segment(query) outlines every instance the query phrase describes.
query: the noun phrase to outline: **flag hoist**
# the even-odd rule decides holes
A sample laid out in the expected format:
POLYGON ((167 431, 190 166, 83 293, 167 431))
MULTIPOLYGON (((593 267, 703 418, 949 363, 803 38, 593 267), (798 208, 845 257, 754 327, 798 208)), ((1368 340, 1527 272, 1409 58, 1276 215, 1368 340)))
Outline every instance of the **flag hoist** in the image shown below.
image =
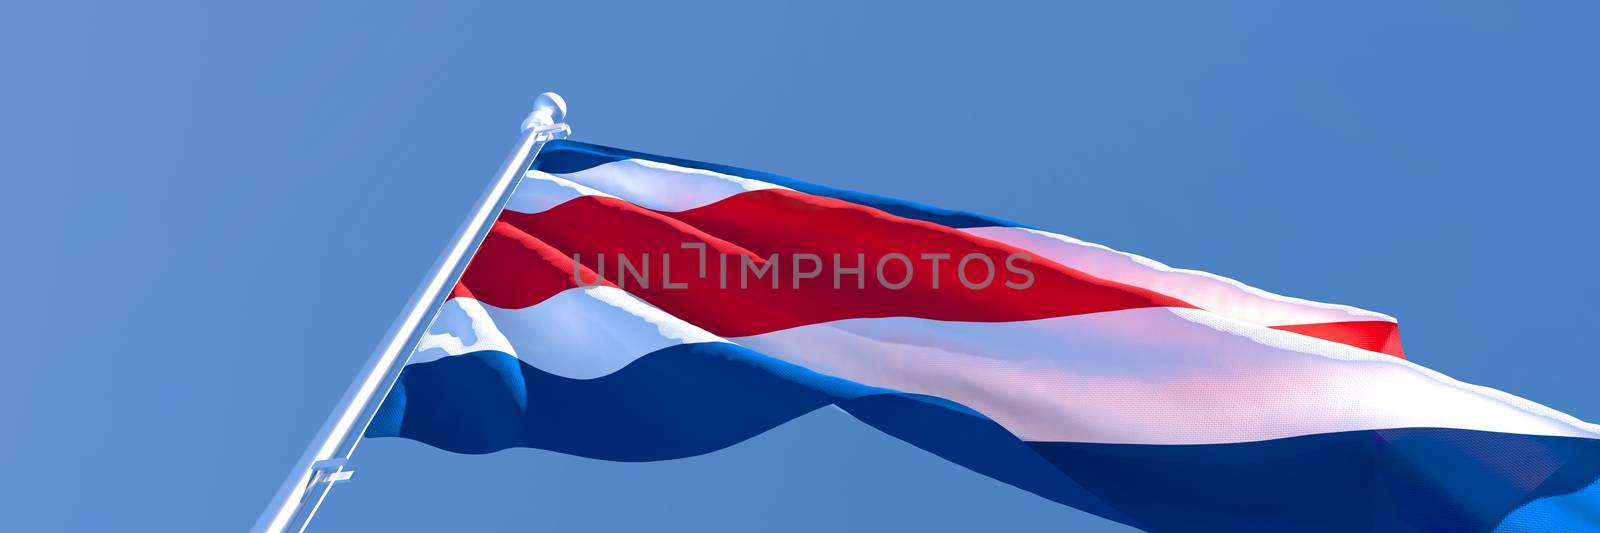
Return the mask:
POLYGON ((333 485, 351 479, 353 472, 346 466, 367 428, 419 342, 491 226, 543 146, 549 141, 566 138, 572 130, 564 121, 567 105, 557 93, 548 92, 538 95, 534 107, 522 123, 520 139, 466 219, 371 356, 252 529, 257 533, 303 532, 333 485))

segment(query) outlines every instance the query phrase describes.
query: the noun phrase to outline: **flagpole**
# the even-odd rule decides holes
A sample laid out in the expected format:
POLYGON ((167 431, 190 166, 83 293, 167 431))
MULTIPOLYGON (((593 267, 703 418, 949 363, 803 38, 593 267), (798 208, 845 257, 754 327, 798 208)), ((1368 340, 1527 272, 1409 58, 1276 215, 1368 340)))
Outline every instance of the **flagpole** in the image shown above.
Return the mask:
POLYGON ((383 400, 399 377, 414 348, 515 188, 545 143, 568 136, 571 130, 564 122, 566 107, 564 100, 555 93, 546 92, 537 97, 534 108, 523 122, 519 141, 446 249, 343 397, 253 528, 255 533, 299 533, 304 531, 334 483, 348 481, 353 473, 346 465, 383 400))

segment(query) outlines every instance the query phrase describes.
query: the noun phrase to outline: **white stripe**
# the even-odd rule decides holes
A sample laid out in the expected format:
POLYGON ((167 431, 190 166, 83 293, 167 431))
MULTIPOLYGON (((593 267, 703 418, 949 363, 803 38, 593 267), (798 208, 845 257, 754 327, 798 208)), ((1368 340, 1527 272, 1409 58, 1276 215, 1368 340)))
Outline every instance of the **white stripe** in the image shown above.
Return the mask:
POLYGON ((453 298, 445 303, 421 339, 409 362, 414 363, 426 362, 452 355, 459 355, 479 351, 500 351, 516 356, 516 350, 497 327, 487 308, 478 301, 470 298, 453 298))
POLYGON ((1235 280, 1200 271, 1174 268, 1154 260, 1058 234, 1026 228, 1004 227, 963 228, 966 233, 1018 247, 1055 262, 1102 279, 1142 288, 1179 299, 1216 314, 1254 324, 1271 326, 1356 321, 1396 321, 1392 316, 1344 305, 1323 303, 1275 294, 1249 286, 1235 280))
POLYGON ((514 355, 530 365, 553 374, 575 379, 592 379, 613 373, 640 357, 656 350, 683 343, 724 342, 721 338, 680 320, 616 288, 601 286, 582 289, 568 289, 530 308, 511 310, 496 308, 469 298, 457 298, 449 300, 410 362, 420 363, 481 350, 499 350, 514 355))
POLYGON ((714 172, 645 160, 627 159, 605 163, 585 170, 559 175, 570 182, 626 200, 636 205, 657 211, 676 212, 701 207, 744 192, 768 189, 788 189, 781 186, 761 181, 714 172))
MULTIPOLYGON (((1244 442, 1329 432, 1412 427, 1437 427, 1555 436, 1600 438, 1600 428, 1513 395, 1451 379, 1402 359, 1229 319, 1196 309, 1147 308, 1018 322, 952 322, 898 317, 843 320, 730 340, 762 353, 830 375, 866 384, 950 399, 986 414, 1025 440, 1141 444, 1195 444, 1244 442)), ((646 354, 681 343, 724 341, 616 288, 570 289, 525 310, 502 310, 464 298, 454 299, 435 323, 413 363, 485 349, 503 350, 544 371, 574 379, 593 379, 616 372, 646 354)))
POLYGON ((504 210, 531 214, 545 211, 575 198, 583 196, 615 197, 558 176, 535 170, 530 170, 525 175, 508 201, 504 210))
POLYGON ((1537 404, 1493 389, 1462 383, 1399 358, 1233 320, 1195 309, 1147 308, 1011 323, 946 322, 909 318, 851 319, 730 340, 755 350, 827 374, 867 384, 950 399, 988 415, 1025 440, 1107 443, 1188 444, 1243 442, 1328 432, 1413 427, 1439 427, 1543 435, 1600 438, 1600 428, 1537 404))

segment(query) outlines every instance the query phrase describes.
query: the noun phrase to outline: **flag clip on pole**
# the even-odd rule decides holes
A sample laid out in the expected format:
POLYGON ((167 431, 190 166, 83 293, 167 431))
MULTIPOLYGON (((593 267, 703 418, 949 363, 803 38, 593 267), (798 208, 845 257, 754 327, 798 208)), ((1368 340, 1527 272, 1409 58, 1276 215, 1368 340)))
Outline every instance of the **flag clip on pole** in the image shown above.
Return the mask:
POLYGON ((345 467, 384 398, 393 386, 417 344, 518 183, 546 142, 567 137, 571 130, 565 122, 566 104, 558 94, 547 92, 539 95, 532 111, 523 122, 521 138, 446 249, 374 352, 253 528, 256 533, 298 533, 304 531, 333 484, 348 481, 354 472, 345 467))

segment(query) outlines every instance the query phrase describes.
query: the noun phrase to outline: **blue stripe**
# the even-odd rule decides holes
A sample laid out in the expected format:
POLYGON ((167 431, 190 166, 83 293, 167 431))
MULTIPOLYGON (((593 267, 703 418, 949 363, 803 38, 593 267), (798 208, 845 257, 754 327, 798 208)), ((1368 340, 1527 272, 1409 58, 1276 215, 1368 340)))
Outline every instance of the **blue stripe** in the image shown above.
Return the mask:
POLYGON ((400 436, 459 453, 485 453, 512 447, 529 447, 616 461, 651 461, 693 456, 730 446, 821 407, 834 404, 869 425, 968 468, 1052 500, 1150 531, 1204 530, 1385 531, 1488 531, 1515 509, 1521 522, 1584 530, 1600 526, 1595 517, 1573 512, 1571 504, 1547 504, 1538 498, 1576 492, 1600 478, 1600 441, 1445 429, 1402 429, 1324 434, 1252 443, 1205 445, 1125 445, 1023 442, 976 411, 943 399, 872 387, 824 375, 728 343, 684 344, 648 354, 618 372, 588 381, 550 375, 501 352, 480 352, 408 366, 366 435, 374 437, 400 436))
MULTIPOLYGON (((1435 428, 1413 428, 1324 434, 1239 444, 1165 446, 1067 443, 1031 443, 1040 455, 1110 504, 1136 515, 1142 527, 1154 531, 1202 530, 1337 531, 1489 531, 1515 510, 1538 498, 1569 493, 1589 485, 1600 473, 1600 441, 1435 428), (1150 507, 1154 501, 1160 512, 1137 513, 1131 509, 1150 507)), ((1565 523, 1586 531, 1600 526, 1598 521, 1572 522, 1570 516, 1565 523)))
POLYGON ((954 228, 1001 226, 1023 227, 1019 224, 994 217, 940 208, 893 198, 824 186, 770 173, 729 166, 655 155, 566 140, 551 141, 541 150, 532 168, 554 174, 565 174, 588 169, 602 164, 625 159, 640 159, 705 170, 772 183, 809 194, 833 198, 879 209, 898 216, 935 223, 954 228))

